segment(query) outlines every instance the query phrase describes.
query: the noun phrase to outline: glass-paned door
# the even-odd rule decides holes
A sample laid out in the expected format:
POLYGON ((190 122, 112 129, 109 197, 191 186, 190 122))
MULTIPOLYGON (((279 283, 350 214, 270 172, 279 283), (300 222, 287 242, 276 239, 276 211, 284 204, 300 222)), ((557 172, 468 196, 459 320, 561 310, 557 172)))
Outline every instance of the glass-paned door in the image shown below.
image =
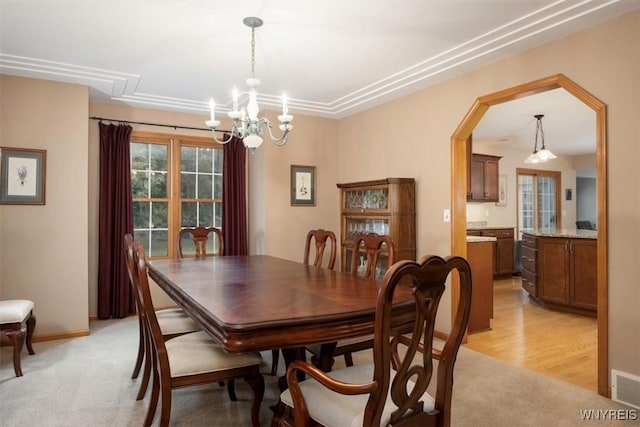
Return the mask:
POLYGON ((544 232, 556 229, 561 227, 560 217, 558 213, 560 205, 560 172, 552 171, 517 169, 517 176, 518 198, 518 224, 519 240, 524 232, 531 232, 535 230, 544 232))

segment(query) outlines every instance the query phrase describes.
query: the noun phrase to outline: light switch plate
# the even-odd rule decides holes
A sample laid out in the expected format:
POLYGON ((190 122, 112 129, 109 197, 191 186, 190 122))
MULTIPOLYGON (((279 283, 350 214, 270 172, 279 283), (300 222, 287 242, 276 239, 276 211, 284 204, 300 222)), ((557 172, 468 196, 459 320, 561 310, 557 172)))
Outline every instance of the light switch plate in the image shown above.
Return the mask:
POLYGON ((443 214, 443 221, 446 222, 450 222, 450 209, 444 209, 443 214))

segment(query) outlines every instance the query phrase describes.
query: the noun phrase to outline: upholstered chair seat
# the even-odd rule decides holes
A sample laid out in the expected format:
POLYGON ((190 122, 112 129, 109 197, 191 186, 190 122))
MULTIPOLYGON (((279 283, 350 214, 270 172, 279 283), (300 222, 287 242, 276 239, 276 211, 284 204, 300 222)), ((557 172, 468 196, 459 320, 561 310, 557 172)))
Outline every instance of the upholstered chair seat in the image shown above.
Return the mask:
POLYGON ((23 375, 21 367, 21 355, 25 340, 25 329, 26 331, 26 343, 29 354, 33 355, 35 353, 32 347, 32 338, 35 327, 35 318, 33 315, 34 303, 29 300, 20 299, 0 301, 0 331, 7 335, 13 346, 13 361, 15 374, 18 378, 23 375))
MULTIPOLYGON (((342 427, 362 427, 366 405, 370 394, 347 395, 334 392, 314 379, 309 379, 299 384, 306 401, 310 417, 323 426, 342 427)), ((362 384, 372 381, 374 369, 374 364, 362 364, 337 370, 327 373, 328 377, 350 384, 362 384)), ((391 413, 399 408, 393 402, 390 396, 391 390, 390 388, 381 419, 380 426, 386 426, 390 421, 391 413)), ((426 392, 421 399, 424 403, 424 411, 428 412, 434 409, 435 400, 426 392)), ((288 406, 293 408, 293 400, 289 390, 285 390, 281 395, 282 402, 288 406)), ((393 382, 396 372, 391 368, 389 383, 393 382)))
POLYGON ((228 353, 204 331, 200 331, 179 336, 165 342, 165 344, 171 370, 171 376, 174 378, 211 372, 227 370, 262 363, 262 359, 260 353, 249 353, 237 355, 231 355, 228 353))

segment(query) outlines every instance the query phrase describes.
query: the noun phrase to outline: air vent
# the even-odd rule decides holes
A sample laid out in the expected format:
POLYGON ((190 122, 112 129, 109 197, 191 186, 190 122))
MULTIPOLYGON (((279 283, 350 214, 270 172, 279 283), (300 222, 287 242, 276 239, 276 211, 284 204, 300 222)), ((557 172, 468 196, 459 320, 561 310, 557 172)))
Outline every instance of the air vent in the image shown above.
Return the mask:
POLYGON ((629 405, 640 410, 640 377, 627 373, 618 370, 612 369, 612 400, 629 405))

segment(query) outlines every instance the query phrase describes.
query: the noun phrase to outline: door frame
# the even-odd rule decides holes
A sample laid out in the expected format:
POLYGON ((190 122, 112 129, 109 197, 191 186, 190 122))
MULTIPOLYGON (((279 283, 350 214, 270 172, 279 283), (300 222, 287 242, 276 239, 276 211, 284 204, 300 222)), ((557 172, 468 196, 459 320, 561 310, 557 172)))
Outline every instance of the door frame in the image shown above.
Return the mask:
MULTIPOLYGON (((451 238, 452 254, 466 257, 466 226, 467 164, 467 140, 486 112, 491 106, 554 89, 563 88, 596 112, 596 122, 597 220, 598 226, 597 259, 597 372, 598 394, 610 398, 608 350, 608 263, 607 242, 608 238, 607 205, 607 163, 606 158, 607 136, 607 106, 597 98, 562 74, 558 74, 496 92, 477 98, 451 137, 451 205, 452 209, 451 238)), ((459 288, 453 285, 451 295, 453 321, 454 311, 459 299, 459 288)))

